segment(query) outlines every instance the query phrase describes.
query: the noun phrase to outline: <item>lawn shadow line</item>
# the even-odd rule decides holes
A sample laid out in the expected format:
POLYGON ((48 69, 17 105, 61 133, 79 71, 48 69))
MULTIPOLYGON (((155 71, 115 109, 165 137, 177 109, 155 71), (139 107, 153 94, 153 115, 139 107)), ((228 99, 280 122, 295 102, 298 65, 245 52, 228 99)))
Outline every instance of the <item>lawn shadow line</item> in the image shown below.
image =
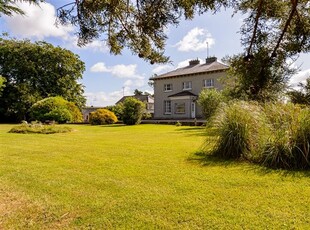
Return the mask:
POLYGON ((204 167, 207 166, 222 166, 226 167, 231 166, 237 166, 241 164, 239 163, 247 163, 247 165, 243 164, 244 168, 244 171, 253 171, 262 176, 264 176, 270 174, 277 174, 282 177, 302 178, 306 177, 310 177, 310 170, 291 170, 279 169, 269 168, 265 166, 245 160, 239 159, 226 159, 216 156, 208 154, 204 151, 202 150, 198 150, 190 155, 187 159, 187 161, 191 162, 195 162, 204 167))

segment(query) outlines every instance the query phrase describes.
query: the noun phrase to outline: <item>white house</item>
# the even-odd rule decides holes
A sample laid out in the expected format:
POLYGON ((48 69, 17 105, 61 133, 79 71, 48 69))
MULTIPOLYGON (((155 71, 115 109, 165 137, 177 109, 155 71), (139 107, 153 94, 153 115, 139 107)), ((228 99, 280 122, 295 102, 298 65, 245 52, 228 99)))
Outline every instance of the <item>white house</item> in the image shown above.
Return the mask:
POLYGON ((206 59, 205 63, 200 64, 200 60, 193 60, 189 61, 189 65, 185 67, 176 69, 176 70, 150 78, 150 80, 154 80, 154 119, 185 119, 202 118, 202 112, 197 103, 198 96, 202 89, 207 88, 215 88, 221 90, 224 86, 220 83, 219 79, 226 76, 226 72, 229 67, 222 63, 218 62, 216 57, 211 57, 206 59))

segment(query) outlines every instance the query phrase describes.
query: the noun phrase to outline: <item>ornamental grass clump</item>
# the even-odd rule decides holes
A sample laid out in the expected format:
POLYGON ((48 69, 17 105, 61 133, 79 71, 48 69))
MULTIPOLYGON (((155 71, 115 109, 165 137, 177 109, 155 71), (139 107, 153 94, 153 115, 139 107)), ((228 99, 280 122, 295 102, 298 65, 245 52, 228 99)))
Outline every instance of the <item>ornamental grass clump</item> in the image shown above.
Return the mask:
POLYGON ((208 153, 217 156, 228 159, 239 159, 239 158, 251 160, 255 161, 261 145, 265 136, 264 133, 268 133, 268 127, 266 126, 265 117, 260 106, 253 102, 236 101, 222 106, 218 111, 214 117, 215 120, 213 121, 212 126, 217 133, 218 137, 214 146, 208 153))
POLYGON ((270 103, 265 105, 265 111, 272 128, 272 133, 266 142, 263 151, 262 150, 261 163, 266 166, 272 168, 293 169, 310 169, 310 163, 310 109, 291 104, 270 103))

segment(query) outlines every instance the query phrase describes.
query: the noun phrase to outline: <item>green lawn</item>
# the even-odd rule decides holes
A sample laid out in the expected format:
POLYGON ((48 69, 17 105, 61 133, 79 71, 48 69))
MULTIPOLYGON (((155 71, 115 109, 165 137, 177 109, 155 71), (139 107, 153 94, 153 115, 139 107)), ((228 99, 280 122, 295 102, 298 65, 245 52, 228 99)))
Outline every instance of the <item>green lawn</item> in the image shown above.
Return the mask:
POLYGON ((204 140, 204 128, 161 125, 122 126, 122 125, 96 127, 85 125, 69 126, 75 129, 73 133, 47 135, 41 134, 17 134, 7 133, 14 125, 0 125, 0 229, 310 229, 310 172, 273 171, 242 162, 231 162, 219 161, 211 158, 204 162, 188 159, 199 150, 204 140))

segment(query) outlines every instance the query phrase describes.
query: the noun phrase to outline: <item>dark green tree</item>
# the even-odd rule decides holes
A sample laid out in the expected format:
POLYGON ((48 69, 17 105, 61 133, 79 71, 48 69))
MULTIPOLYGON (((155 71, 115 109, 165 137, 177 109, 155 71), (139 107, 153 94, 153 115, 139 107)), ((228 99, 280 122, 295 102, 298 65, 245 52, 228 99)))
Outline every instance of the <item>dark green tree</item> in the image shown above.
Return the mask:
POLYGON ((136 96, 143 95, 143 92, 137 89, 134 90, 134 95, 136 96))
POLYGON ((48 97, 61 96, 65 99, 76 104, 80 108, 85 104, 86 100, 83 94, 83 87, 78 81, 82 78, 82 74, 85 68, 84 63, 80 60, 78 56, 74 54, 70 51, 59 47, 55 47, 45 42, 40 42, 32 43, 27 40, 20 41, 16 40, 5 40, 0 38, 0 73, 6 80, 5 86, 0 97, 0 121, 19 121, 27 118, 27 113, 30 107, 38 101, 48 97))
POLYGON ((30 109, 30 116, 31 120, 37 120, 43 122, 47 120, 51 120, 55 121, 59 123, 72 122, 82 122, 82 116, 81 112, 77 107, 77 106, 72 103, 67 101, 61 97, 57 96, 58 97, 52 97, 46 98, 34 104, 30 109))
POLYGON ((41 0, 6 0, 0 0, 0 16, 1 18, 1 14, 7 15, 8 16, 12 16, 13 13, 22 14, 23 16, 24 12, 16 5, 16 2, 28 2, 32 4, 38 4, 38 3, 43 1, 41 0))
POLYGON ((301 83, 299 84, 300 90, 293 90, 288 93, 289 96, 291 101, 296 104, 302 104, 310 106, 310 77, 308 77, 306 81, 306 84, 301 83))
POLYGON ((133 97, 129 97, 125 99, 123 103, 123 120, 124 124, 128 125, 132 125, 139 124, 141 121, 143 114, 145 111, 145 104, 142 102, 133 97))

